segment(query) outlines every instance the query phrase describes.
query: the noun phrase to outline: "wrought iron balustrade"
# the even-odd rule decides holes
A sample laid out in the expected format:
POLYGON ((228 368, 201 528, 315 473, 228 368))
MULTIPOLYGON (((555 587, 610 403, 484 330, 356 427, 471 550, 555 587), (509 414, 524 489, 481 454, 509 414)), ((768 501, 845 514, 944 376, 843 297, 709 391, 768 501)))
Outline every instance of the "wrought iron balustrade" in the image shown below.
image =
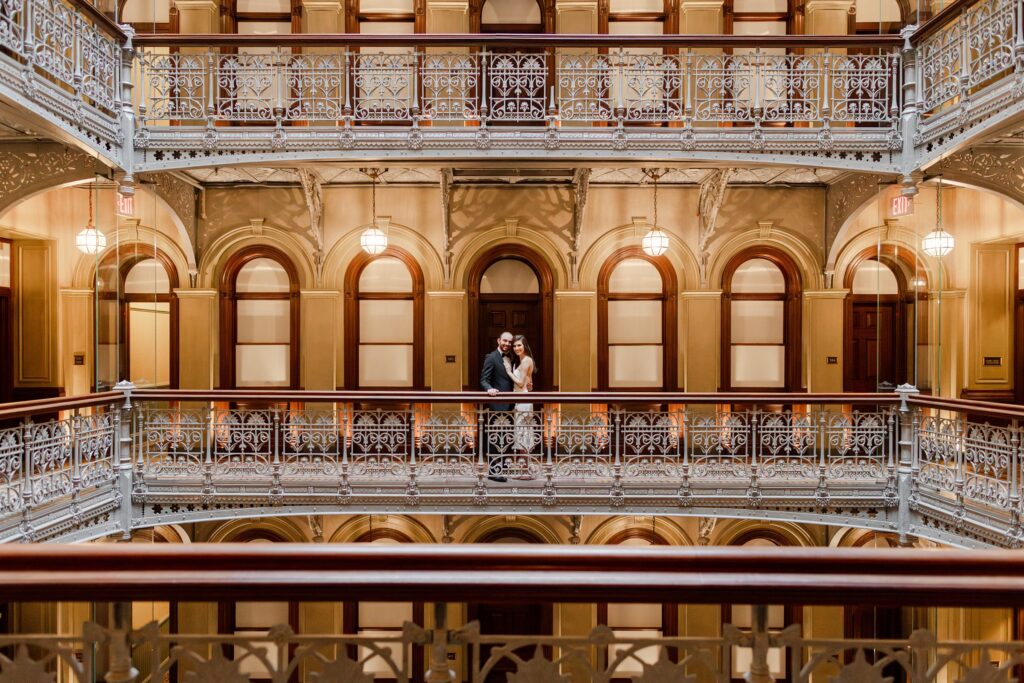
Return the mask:
POLYGON ((127 36, 124 30, 83 0, 3 0, 0 4, 0 93, 29 111, 49 115, 55 124, 116 164, 128 163, 120 154, 125 133, 122 128, 122 58, 127 36))
POLYGON ((852 525, 908 535, 920 535, 956 545, 1019 546, 1022 490, 1021 410, 981 403, 919 397, 910 390, 897 394, 531 394, 532 411, 490 411, 491 397, 477 393, 163 391, 127 389, 72 401, 25 404, 0 412, 10 426, 0 434, 0 539, 84 538, 141 527, 241 515, 303 514, 309 510, 445 513, 482 513, 513 510, 551 514, 612 513, 755 517, 852 525))
POLYGON ((278 683, 296 679, 333 683, 373 680, 375 672, 393 680, 483 683, 494 669, 507 670, 510 682, 541 683, 572 680, 602 683, 624 678, 643 683, 684 680, 773 680, 771 671, 784 662, 791 682, 804 683, 820 679, 880 681, 899 676, 918 683, 1006 679, 1024 662, 1024 643, 1010 640, 953 641, 936 638, 938 619, 926 619, 920 628, 892 638, 817 638, 814 620, 781 628, 769 622, 767 605, 906 607, 1001 607, 1018 604, 1024 595, 1022 558, 1014 552, 837 549, 579 546, 410 545, 406 546, 204 544, 179 546, 100 544, 88 546, 10 546, 0 549, 0 599, 14 602, 44 599, 52 601, 111 601, 108 615, 98 615, 98 623, 66 620, 64 635, 18 633, 18 624, 0 637, 0 664, 6 677, 20 681, 51 680, 59 665, 67 682, 133 683, 147 670, 157 681, 174 671, 180 680, 208 683, 249 679, 250 674, 278 683), (408 601, 434 604, 433 620, 406 621, 400 630, 305 633, 285 623, 235 634, 221 627, 205 632, 174 633, 158 622, 134 626, 131 601, 178 601, 184 596, 195 602, 290 600, 301 610, 307 602, 408 601), (719 635, 686 638, 656 630, 616 629, 600 623, 583 635, 553 635, 537 622, 521 634, 482 633, 479 621, 456 621, 449 604, 478 602, 734 604, 751 605, 749 624, 723 623, 719 635))

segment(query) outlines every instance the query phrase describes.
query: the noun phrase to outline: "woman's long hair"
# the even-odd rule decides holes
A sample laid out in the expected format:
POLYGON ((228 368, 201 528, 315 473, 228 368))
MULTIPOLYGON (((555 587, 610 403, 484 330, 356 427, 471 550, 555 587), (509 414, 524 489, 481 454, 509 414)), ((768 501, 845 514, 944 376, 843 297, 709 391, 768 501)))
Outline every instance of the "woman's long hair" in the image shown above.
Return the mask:
POLYGON ((515 336, 513 342, 513 349, 515 344, 521 342, 524 347, 524 355, 530 357, 534 362, 534 373, 536 374, 537 365, 531 349, 527 339, 524 335, 520 334, 515 336))

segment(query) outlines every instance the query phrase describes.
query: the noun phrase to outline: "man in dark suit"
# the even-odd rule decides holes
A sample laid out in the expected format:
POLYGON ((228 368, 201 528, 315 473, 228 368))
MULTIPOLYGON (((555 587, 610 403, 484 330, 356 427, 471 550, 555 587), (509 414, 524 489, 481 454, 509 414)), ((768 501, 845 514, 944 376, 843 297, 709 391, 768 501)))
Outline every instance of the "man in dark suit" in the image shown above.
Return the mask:
MULTIPOLYGON (((518 360, 511 352, 513 336, 510 332, 504 331, 497 340, 497 349, 485 356, 481 373, 480 382, 481 389, 493 396, 501 392, 513 392, 513 383, 506 370, 506 361, 514 367, 518 360)), ((488 478, 495 481, 504 482, 506 478, 497 474, 497 468, 498 458, 490 458, 488 466, 488 478)), ((514 408, 512 403, 492 403, 487 406, 488 411, 510 411, 514 408)), ((489 427, 494 416, 488 414, 486 421, 489 427)))

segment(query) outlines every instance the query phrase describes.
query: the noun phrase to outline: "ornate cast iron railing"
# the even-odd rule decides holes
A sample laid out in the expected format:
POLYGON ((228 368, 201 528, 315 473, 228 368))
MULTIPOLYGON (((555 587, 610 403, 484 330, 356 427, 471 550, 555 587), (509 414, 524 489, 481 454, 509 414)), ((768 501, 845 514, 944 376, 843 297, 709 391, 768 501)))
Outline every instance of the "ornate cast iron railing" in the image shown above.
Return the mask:
POLYGON ((0 412, 9 425, 0 435, 0 539, 86 538, 139 527, 243 515, 305 514, 310 510, 483 514, 492 510, 549 513, 617 513, 754 517, 843 524, 931 538, 956 545, 1018 546, 1021 538, 1022 410, 982 403, 918 397, 911 388, 896 394, 534 394, 532 411, 490 411, 488 397, 479 393, 136 391, 132 388, 73 401, 25 404, 0 412))
POLYGON ((398 681, 483 682, 494 669, 507 670, 510 682, 553 683, 568 678, 599 683, 626 678, 641 683, 697 679, 724 683, 741 678, 757 683, 771 683, 773 669, 785 662, 791 681, 805 683, 825 677, 846 681, 880 681, 898 677, 921 683, 1006 679, 1024 662, 1024 642, 940 641, 936 617, 925 618, 919 629, 888 639, 821 639, 805 633, 806 624, 770 628, 766 604, 910 607, 1015 605, 1024 595, 1020 554, 899 550, 759 548, 496 547, 467 545, 391 547, 361 545, 275 546, 208 545, 168 547, 106 544, 89 546, 23 546, 0 549, 0 600, 110 600, 109 613, 92 622, 73 622, 63 635, 17 633, 17 622, 0 640, 0 660, 5 676, 18 681, 49 681, 59 666, 68 682, 134 683, 145 670, 157 681, 173 671, 180 679, 201 682, 248 680, 250 674, 279 683, 300 679, 324 682, 373 681, 374 672, 398 681), (285 623, 247 632, 171 633, 156 622, 134 628, 131 601, 179 601, 185 595, 190 601, 275 600, 337 602, 368 600, 431 602, 434 616, 389 632, 298 633, 285 623), (519 635, 481 634, 480 622, 451 623, 448 601, 460 603, 507 601, 538 603, 727 603, 752 605, 749 624, 724 624, 716 637, 677 637, 655 630, 615 630, 601 623, 584 635, 552 635, 536 630, 519 635), (463 653, 463 671, 453 671, 449 653, 463 653))
POLYGON ((124 137, 122 114, 122 71, 123 47, 128 39, 125 31, 83 0, 3 0, 0 4, 0 86, 10 98, 26 109, 50 115, 59 126, 116 164, 127 163, 120 150, 124 137))

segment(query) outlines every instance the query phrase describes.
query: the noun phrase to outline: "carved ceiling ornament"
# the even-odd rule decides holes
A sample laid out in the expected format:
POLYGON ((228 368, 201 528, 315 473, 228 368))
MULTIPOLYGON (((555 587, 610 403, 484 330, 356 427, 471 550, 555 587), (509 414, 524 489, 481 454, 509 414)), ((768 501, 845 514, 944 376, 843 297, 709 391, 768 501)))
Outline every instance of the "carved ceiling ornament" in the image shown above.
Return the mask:
POLYGON ((850 173, 827 187, 826 194, 825 241, 825 254, 831 253, 831 249, 844 223, 859 209, 879 192, 881 186, 892 181, 889 177, 879 174, 850 173))
POLYGON ((945 180, 972 185, 998 192, 1024 205, 1024 147, 1013 145, 1002 145, 998 146, 980 146, 951 155, 926 170, 929 175, 941 174, 945 180))
POLYGON ((0 146, 0 214, 24 199, 38 192, 76 181, 91 179, 98 173, 106 176, 107 170, 91 156, 56 143, 13 143, 0 146))
POLYGON ((701 281, 707 283, 707 265, 709 261, 710 253, 708 247, 716 228, 718 214, 724 200, 725 191, 734 172, 732 168, 713 169, 701 182, 698 203, 699 233, 699 253, 701 276, 701 281))
MULTIPOLYGON (((185 227, 194 252, 198 252, 197 241, 198 222, 197 199, 197 189, 190 183, 171 173, 159 173, 140 176, 140 182, 146 184, 158 197, 162 199, 177 216, 185 227)), ((194 253, 197 262, 200 254, 194 253)))
POLYGON ((323 218, 323 180, 317 172, 307 167, 297 168, 297 173, 300 180, 309 216, 310 226, 309 230, 315 246, 314 261, 317 282, 321 284, 325 250, 324 243, 323 218))

